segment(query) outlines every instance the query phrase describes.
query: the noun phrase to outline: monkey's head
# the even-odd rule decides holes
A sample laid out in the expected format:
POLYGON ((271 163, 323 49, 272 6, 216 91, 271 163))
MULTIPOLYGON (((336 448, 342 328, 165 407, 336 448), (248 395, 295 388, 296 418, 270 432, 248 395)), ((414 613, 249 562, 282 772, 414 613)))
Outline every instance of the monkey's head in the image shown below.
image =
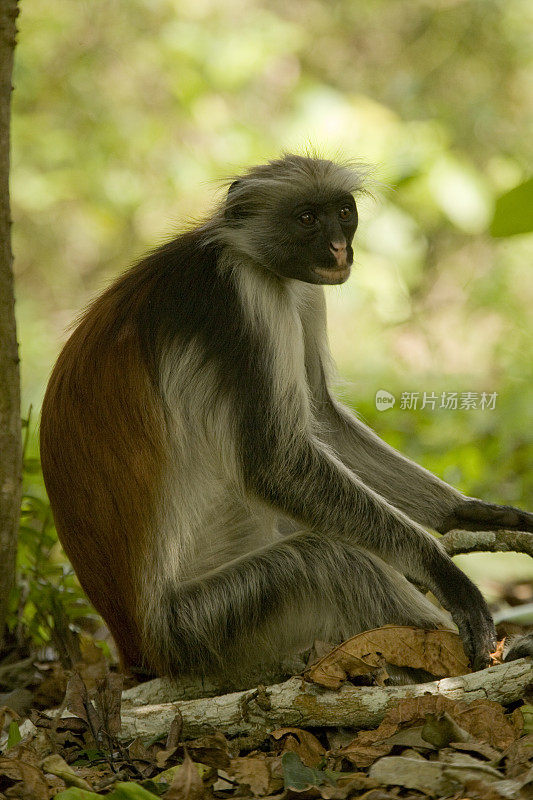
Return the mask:
POLYGON ((287 155, 281 159, 251 169, 231 184, 222 212, 218 219, 220 238, 228 245, 245 255, 259 266, 279 276, 317 284, 341 284, 348 278, 353 260, 352 242, 358 223, 357 207, 353 195, 362 189, 362 173, 352 166, 337 164, 329 160, 291 155, 287 155))

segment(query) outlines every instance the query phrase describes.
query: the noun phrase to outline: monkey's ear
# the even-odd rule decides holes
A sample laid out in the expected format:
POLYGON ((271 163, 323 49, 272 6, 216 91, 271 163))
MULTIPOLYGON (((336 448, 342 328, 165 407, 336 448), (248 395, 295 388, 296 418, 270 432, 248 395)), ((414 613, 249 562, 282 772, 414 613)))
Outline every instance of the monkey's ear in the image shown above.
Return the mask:
POLYGON ((237 220, 244 219, 247 215, 245 207, 244 199, 242 195, 243 181, 242 179, 237 179, 230 185, 228 190, 224 214, 227 220, 237 220))

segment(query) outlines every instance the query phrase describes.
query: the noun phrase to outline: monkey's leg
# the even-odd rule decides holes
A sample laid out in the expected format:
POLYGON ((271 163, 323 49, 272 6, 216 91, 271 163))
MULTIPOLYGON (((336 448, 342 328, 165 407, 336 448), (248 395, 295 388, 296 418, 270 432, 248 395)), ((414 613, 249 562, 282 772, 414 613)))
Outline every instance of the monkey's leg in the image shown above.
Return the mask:
POLYGON ((415 521, 443 533, 454 528, 473 530, 509 529, 533 532, 533 514, 510 506, 499 506, 476 499, 468 498, 382 441, 374 432, 357 419, 351 411, 335 401, 323 390, 324 399, 321 405, 321 415, 325 422, 324 437, 337 453, 343 462, 369 486, 415 521))
POLYGON ((426 627, 451 626, 447 615, 434 606, 399 573, 373 554, 344 542, 328 540, 309 532, 296 534, 233 561, 194 580, 167 586, 163 596, 147 619, 147 640, 159 670, 166 673, 198 672, 233 676, 246 673, 248 667, 278 663, 285 657, 309 647, 315 638, 339 641, 361 631, 390 623, 426 627))

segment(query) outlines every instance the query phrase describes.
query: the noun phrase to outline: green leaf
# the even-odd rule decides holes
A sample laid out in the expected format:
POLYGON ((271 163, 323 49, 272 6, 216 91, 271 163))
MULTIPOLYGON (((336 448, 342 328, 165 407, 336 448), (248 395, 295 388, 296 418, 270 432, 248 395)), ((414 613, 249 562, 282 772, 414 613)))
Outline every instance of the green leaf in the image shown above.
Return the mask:
POLYGON ((135 783, 117 782, 113 790, 107 797, 111 800, 154 800, 157 796, 135 783))
POLYGON ((26 458, 23 464, 23 468, 26 473, 35 474, 40 473, 41 469, 40 459, 36 458, 26 458))
MULTIPOLYGON (((135 783, 118 782, 110 793, 105 796, 110 800, 153 800, 159 796, 148 791, 135 783)), ((72 787, 56 795, 56 800, 93 800, 101 797, 101 795, 77 788, 72 787)))
POLYGON ((529 704, 524 704, 520 710, 524 719, 524 727, 523 734, 529 734, 533 733, 533 705, 529 704))
POLYGON ((493 218, 490 228, 491 235, 495 237, 506 237, 533 231, 533 178, 530 179, 508 191, 497 199, 493 218))
POLYGON ((11 721, 9 727, 8 731, 7 750, 17 744, 21 740, 21 736, 18 725, 15 721, 11 721))
POLYGON ((295 752, 289 751, 282 756, 282 765, 284 777, 284 787, 298 791, 302 791, 313 786, 318 786, 327 783, 335 785, 334 781, 322 771, 305 766, 295 752))

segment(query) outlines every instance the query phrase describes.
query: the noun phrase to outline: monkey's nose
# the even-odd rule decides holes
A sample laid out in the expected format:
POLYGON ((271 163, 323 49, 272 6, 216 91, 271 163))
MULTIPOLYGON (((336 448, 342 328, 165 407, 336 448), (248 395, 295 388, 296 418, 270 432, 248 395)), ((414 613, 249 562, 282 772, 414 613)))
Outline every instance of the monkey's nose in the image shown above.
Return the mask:
POLYGON ((332 253, 335 257, 338 266, 346 266, 347 260, 346 258, 347 254, 347 246, 346 241, 334 241, 330 242, 329 248, 332 253))

